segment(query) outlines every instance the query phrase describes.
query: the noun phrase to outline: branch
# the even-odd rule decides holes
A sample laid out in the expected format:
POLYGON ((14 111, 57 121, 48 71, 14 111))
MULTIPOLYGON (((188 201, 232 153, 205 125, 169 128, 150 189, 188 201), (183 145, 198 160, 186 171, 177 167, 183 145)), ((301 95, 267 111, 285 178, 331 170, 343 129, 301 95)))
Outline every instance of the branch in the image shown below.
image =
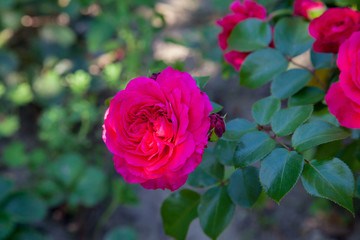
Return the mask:
POLYGON ((288 146, 283 142, 281 138, 277 137, 275 133, 271 132, 271 127, 270 129, 265 127, 266 126, 259 125, 257 126, 258 130, 262 131, 266 133, 273 139, 278 143, 288 150, 288 151, 292 151, 293 149, 293 148, 288 146))

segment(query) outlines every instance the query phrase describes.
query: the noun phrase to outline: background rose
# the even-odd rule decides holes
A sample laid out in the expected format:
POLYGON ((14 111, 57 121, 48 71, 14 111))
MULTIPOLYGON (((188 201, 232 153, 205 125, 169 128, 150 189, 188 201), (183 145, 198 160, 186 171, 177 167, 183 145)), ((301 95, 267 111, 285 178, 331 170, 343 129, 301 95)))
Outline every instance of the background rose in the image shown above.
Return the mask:
MULTIPOLYGON (((250 0, 246 0, 242 2, 238 1, 234 1, 230 6, 230 10, 234 13, 229 14, 225 16, 221 19, 216 22, 219 26, 223 27, 222 28, 222 32, 218 35, 219 47, 224 51, 227 49, 228 45, 227 41, 234 27, 239 23, 249 18, 257 18, 263 20, 266 18, 266 9, 259 4, 250 0)), ((225 61, 232 65, 238 72, 242 63, 250 52, 228 51, 230 52, 225 53, 224 56, 225 61)))
POLYGON ((312 20, 309 26, 309 32, 316 40, 313 45, 313 49, 317 52, 332 53, 337 53, 341 44, 347 39, 356 31, 360 30, 360 13, 356 11, 352 10, 348 8, 332 8, 324 12, 324 14, 319 17, 312 20))
POLYGON ((339 50, 339 55, 337 63, 341 72, 339 82, 332 84, 327 94, 325 99, 329 107, 330 112, 336 116, 341 125, 350 128, 360 128, 360 32, 356 32, 346 41, 342 44, 339 50))
POLYGON ((312 14, 310 13, 314 12, 318 14, 320 13, 321 14, 326 8, 326 7, 323 3, 319 1, 305 0, 296 0, 294 3, 294 15, 302 16, 303 17, 307 19, 311 19, 312 18, 312 14))
POLYGON ((159 74, 156 80, 144 77, 136 78, 130 81, 125 90, 121 91, 111 100, 110 105, 105 115, 103 138, 108 148, 114 155, 114 162, 116 170, 130 183, 140 183, 146 189, 166 188, 175 190, 184 184, 189 173, 194 170, 201 161, 204 148, 207 143, 207 135, 209 128, 209 114, 212 109, 210 102, 206 94, 201 92, 193 78, 187 73, 180 72, 169 67, 159 74))

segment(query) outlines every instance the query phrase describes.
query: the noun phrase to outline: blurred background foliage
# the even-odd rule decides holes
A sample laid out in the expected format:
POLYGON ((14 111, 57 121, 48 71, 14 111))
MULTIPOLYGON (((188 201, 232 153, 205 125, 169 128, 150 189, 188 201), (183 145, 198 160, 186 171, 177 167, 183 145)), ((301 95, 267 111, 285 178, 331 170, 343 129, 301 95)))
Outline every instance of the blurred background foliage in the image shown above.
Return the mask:
MULTIPOLYGON (((154 0, 104 0, 100 1, 88 0, 0 0, 0 148, 1 152, 0 173, 0 239, 49 239, 48 235, 40 222, 49 218, 55 219, 66 227, 68 232, 73 232, 77 239, 99 238, 103 227, 112 212, 121 204, 136 204, 138 200, 133 188, 121 181, 115 173, 111 161, 104 161, 107 150, 101 140, 101 127, 103 114, 106 108, 104 101, 126 85, 127 81, 134 77, 149 74, 148 69, 161 67, 162 62, 152 62, 151 47, 154 36, 164 25, 163 16, 154 10, 154 0), (105 209, 102 218, 98 222, 90 220, 90 226, 78 224, 77 215, 87 208, 92 208, 102 203, 105 209)), ((127 228, 120 228, 106 234, 106 239, 135 239, 134 230, 127 228)))

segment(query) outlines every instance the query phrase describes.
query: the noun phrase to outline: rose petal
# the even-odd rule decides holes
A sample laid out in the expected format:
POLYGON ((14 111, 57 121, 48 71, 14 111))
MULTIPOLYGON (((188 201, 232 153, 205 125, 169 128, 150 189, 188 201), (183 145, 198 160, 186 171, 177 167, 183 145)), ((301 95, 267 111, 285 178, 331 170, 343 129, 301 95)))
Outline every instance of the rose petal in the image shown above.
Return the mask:
POLYGON ((359 53, 360 51, 360 32, 356 32, 351 35, 351 37, 347 40, 340 46, 339 51, 337 62, 337 64, 340 70, 343 71, 351 68, 351 63, 355 55, 359 53))
POLYGON ((146 189, 159 189, 159 188, 164 190, 166 188, 172 190, 170 191, 174 191, 176 190, 186 183, 186 181, 188 177, 188 175, 184 175, 180 176, 164 176, 160 178, 149 180, 140 184, 146 189))

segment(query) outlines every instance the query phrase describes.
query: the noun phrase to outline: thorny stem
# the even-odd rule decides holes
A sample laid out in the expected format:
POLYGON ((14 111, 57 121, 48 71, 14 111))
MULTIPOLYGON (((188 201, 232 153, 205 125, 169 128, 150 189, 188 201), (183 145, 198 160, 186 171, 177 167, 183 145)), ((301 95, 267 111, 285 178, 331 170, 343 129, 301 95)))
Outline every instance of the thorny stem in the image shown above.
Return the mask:
POLYGON ((265 127, 266 126, 259 125, 257 126, 258 130, 262 131, 266 133, 273 139, 278 143, 283 146, 283 147, 289 151, 292 151, 293 149, 293 147, 290 147, 288 146, 284 143, 283 143, 281 138, 277 137, 275 133, 271 132, 271 127, 270 129, 265 127))
POLYGON ((321 87, 324 92, 328 91, 327 90, 326 86, 322 83, 320 79, 317 75, 315 71, 315 70, 309 68, 305 66, 298 63, 294 62, 292 58, 288 56, 286 56, 287 60, 295 65, 304 69, 310 72, 314 77, 321 87))

